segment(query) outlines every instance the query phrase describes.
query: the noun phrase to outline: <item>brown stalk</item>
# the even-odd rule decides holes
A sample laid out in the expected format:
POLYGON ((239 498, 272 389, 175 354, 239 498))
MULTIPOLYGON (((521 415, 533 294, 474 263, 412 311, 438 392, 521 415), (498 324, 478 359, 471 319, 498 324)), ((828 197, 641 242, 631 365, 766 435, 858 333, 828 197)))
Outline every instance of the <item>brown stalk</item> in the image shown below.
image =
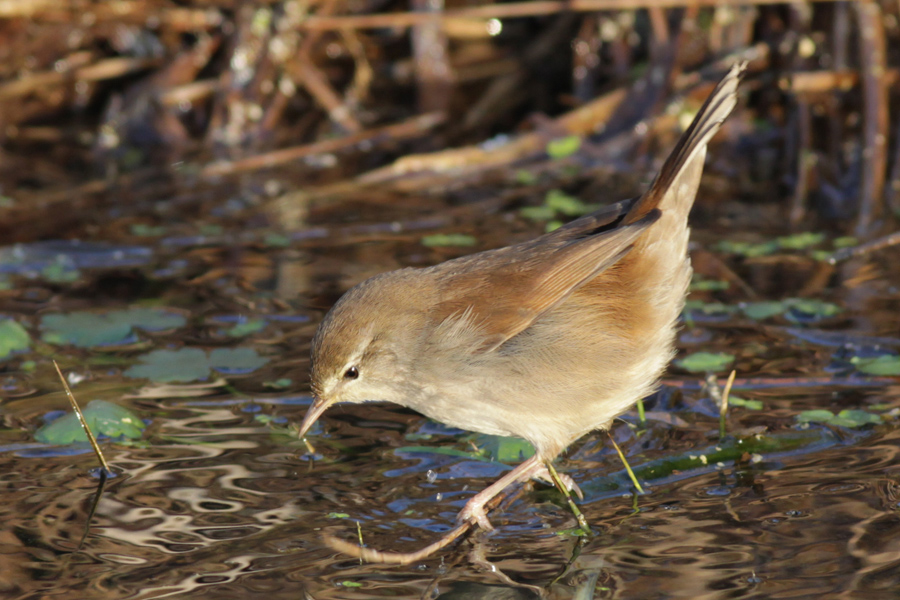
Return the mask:
POLYGON ((872 233, 873 228, 882 215, 882 205, 887 163, 887 134, 889 126, 888 107, 888 91, 885 82, 886 61, 885 54, 886 44, 882 13, 879 4, 872 2, 855 2, 854 6, 859 37, 860 63, 862 67, 862 89, 864 105, 864 117, 862 167, 862 180, 860 190, 859 211, 855 231, 857 237, 865 237, 872 233))
MULTIPOLYGON (((779 81, 779 86, 782 90, 797 94, 824 94, 836 91, 849 91, 859 83, 859 73, 854 70, 816 70, 814 71, 795 71, 779 81)), ((890 68, 884 72, 884 83, 888 88, 895 84, 900 78, 900 69, 890 68)))
POLYGON ((358 133, 362 131, 362 126, 352 113, 341 97, 334 89, 322 71, 306 57, 301 56, 299 60, 293 65, 292 73, 297 79, 297 83, 301 84, 310 94, 327 112, 331 120, 337 123, 350 133, 358 133))
MULTIPOLYGON (((651 7, 660 8, 680 8, 690 4, 698 6, 736 6, 782 4, 784 0, 694 0, 690 2, 683 0, 537 0, 531 1, 494 4, 445 11, 440 19, 479 19, 527 17, 554 14, 565 12, 591 12, 603 10, 633 10, 651 7)), ((300 25, 305 29, 326 30, 371 28, 407 28, 421 24, 433 18, 433 15, 414 12, 398 12, 367 15, 339 16, 311 16, 300 25)), ((834 2, 838 0, 814 0, 818 2, 834 2)))
POLYGON ((425 133, 445 120, 442 114, 431 113, 417 116, 402 122, 362 131, 336 139, 326 140, 304 145, 281 149, 233 161, 221 161, 209 164, 200 171, 202 177, 214 177, 273 167, 305 157, 318 154, 331 153, 351 148, 359 143, 380 138, 396 139, 416 136, 425 133))
POLYGON ((811 149, 811 113, 809 103, 806 99, 798 97, 796 101, 796 115, 797 137, 795 151, 791 154, 795 157, 796 165, 795 184, 789 211, 789 224, 795 228, 803 224, 806 220, 806 201, 809 189, 809 182, 811 169, 814 164, 815 156, 811 149))
POLYGON ((423 560, 451 544, 473 528, 471 523, 467 522, 457 526, 433 543, 415 552, 401 553, 382 551, 371 548, 363 547, 329 535, 324 535, 323 539, 326 545, 335 550, 366 562, 405 565, 423 560))
POLYGON ((97 456, 102 468, 105 473, 112 473, 108 463, 105 458, 84 416, 60 368, 54 359, 53 363, 59 376, 65 390, 67 396, 92 448, 97 456))
POLYGON ((443 0, 412 0, 412 4, 418 13, 425 14, 431 17, 413 27, 411 33, 412 48, 417 88, 417 104, 420 111, 427 112, 448 110, 452 96, 454 75, 449 58, 449 39, 441 25, 441 16, 444 6, 443 0))
POLYGON ((117 78, 125 75, 157 66, 162 61, 155 59, 143 59, 123 57, 105 59, 93 64, 62 72, 48 71, 31 74, 0 86, 0 100, 22 96, 50 85, 59 85, 69 81, 100 81, 117 78))

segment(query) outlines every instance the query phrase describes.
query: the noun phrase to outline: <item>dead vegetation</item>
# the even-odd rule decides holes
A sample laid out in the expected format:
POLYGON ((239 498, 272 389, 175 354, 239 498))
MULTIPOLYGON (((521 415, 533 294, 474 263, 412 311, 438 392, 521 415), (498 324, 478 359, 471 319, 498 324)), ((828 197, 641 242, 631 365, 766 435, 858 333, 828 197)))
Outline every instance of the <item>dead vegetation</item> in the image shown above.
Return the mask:
POLYGON ((391 204, 399 196, 447 193, 474 199, 507 188, 518 168, 539 172, 561 163, 544 152, 548 141, 574 135, 585 141, 573 161, 587 180, 600 169, 646 174, 687 114, 731 61, 750 59, 749 107, 728 126, 721 145, 734 158, 717 166, 729 176, 729 193, 781 201, 793 227, 808 227, 812 217, 866 237, 882 231, 891 212, 900 211, 900 121, 897 117, 900 20, 897 2, 827 2, 774 4, 768 0, 733 2, 643 2, 632 0, 535 1, 468 5, 417 0, 344 3, 333 0, 242 3, 214 0, 175 3, 158 0, 37 2, 11 0, 0 5, 0 143, 0 235, 10 241, 80 234, 96 210, 112 207, 153 214, 162 196, 191 211, 239 189, 267 201, 274 222, 301 229, 310 209, 352 198, 391 204))

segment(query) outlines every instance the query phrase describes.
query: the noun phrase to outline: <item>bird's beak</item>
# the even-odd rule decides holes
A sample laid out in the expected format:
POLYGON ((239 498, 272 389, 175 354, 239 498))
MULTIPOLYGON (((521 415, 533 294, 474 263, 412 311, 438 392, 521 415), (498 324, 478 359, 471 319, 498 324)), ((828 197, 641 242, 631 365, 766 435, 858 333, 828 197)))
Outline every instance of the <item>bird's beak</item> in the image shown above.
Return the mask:
POLYGON ((300 427, 299 433, 298 437, 302 439, 312 426, 332 403, 322 398, 315 398, 308 411, 300 427))

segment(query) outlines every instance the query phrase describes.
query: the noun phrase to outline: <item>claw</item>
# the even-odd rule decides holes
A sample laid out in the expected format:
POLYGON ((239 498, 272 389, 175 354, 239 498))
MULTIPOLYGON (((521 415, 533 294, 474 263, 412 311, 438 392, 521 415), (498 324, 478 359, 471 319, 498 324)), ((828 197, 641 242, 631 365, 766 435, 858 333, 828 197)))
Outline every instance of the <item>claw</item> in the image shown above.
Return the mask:
MULTIPOLYGON (((574 493, 578 496, 579 500, 583 500, 584 496, 582 491, 576 482, 567 474, 559 474, 560 479, 565 486, 567 490, 574 493)), ((556 486, 552 478, 548 469, 544 466, 534 474, 532 478, 540 480, 552 486, 556 486)))

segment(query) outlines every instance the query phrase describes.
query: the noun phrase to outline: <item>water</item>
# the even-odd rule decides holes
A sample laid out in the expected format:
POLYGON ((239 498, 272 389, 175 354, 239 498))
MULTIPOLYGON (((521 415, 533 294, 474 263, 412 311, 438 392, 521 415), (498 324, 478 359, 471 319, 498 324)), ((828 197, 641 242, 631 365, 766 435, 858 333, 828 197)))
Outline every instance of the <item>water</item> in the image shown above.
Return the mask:
POLYGON ((540 486, 511 499, 491 517, 496 533, 478 533, 418 564, 403 567, 365 564, 327 548, 320 537, 328 534, 388 551, 415 551, 451 528, 464 501, 509 468, 476 451, 498 444, 444 427, 395 406, 333 407, 311 434, 314 454, 292 433, 308 404, 308 344, 322 313, 344 289, 368 275, 403 265, 421 265, 538 234, 541 227, 520 221, 510 206, 486 217, 457 210, 478 242, 476 248, 425 248, 414 230, 434 232, 427 217, 417 212, 400 228, 378 207, 354 213, 352 223, 340 212, 321 215, 308 229, 329 234, 278 240, 270 230, 254 229, 253 209, 206 223, 171 223, 169 233, 122 247, 122 224, 112 221, 102 238, 119 246, 50 244, 10 248, 0 312, 23 326, 32 342, 4 362, 0 481, 4 501, 0 507, 0 594, 6 598, 334 598, 749 598, 894 597, 900 590, 897 410, 900 406, 897 378, 862 373, 860 362, 897 352, 898 264, 886 255, 840 266, 826 284, 801 294, 822 265, 804 249, 761 259, 738 257, 715 246, 723 237, 699 226, 695 265, 704 280, 717 280, 709 255, 727 263, 760 297, 751 298, 739 287, 698 286, 692 315, 680 338, 682 356, 699 351, 733 353, 739 378, 734 394, 751 403, 730 408, 728 438, 719 440, 716 407, 703 376, 674 366, 661 393, 646 404, 650 420, 642 427, 632 411, 612 432, 649 489, 637 499, 604 433, 578 441, 559 464, 588 494, 581 506, 596 536, 573 536, 574 520, 558 493, 540 486), (140 440, 102 443, 117 476, 107 483, 81 546, 97 484, 96 459, 86 446, 54 447, 33 441, 45 417, 68 408, 50 359, 75 376, 74 392, 83 405, 98 397, 131 408, 148 426, 140 440), (43 327, 46 315, 88 310, 105 314, 140 307, 162 307, 185 318, 159 328, 136 325, 112 345, 58 343, 43 327), (196 381, 163 383, 128 377, 128 369, 152 351, 200 348, 203 361, 217 348, 252 350, 266 361, 262 367, 208 369, 196 381), (747 303, 800 296, 834 303, 839 312, 789 302, 764 319, 748 317, 747 303), (833 420, 803 423, 803 413, 827 409, 833 420))

